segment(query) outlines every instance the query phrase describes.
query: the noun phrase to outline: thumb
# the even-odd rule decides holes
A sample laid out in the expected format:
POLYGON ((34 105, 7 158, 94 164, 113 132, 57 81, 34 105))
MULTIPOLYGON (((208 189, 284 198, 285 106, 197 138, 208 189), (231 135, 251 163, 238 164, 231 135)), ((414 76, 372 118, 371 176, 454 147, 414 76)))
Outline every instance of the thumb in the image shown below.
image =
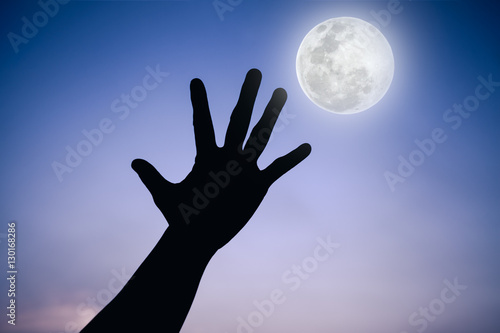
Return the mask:
POLYGON ((153 197, 157 194, 159 194, 160 190, 165 187, 165 183, 166 184, 170 185, 171 183, 164 179, 162 175, 148 162, 142 159, 135 159, 131 165, 132 169, 137 173, 143 183, 153 196, 153 197))
POLYGON ((272 163, 265 169, 263 171, 264 177, 270 185, 287 172, 298 164, 303 160, 310 154, 311 150, 311 146, 307 143, 301 145, 294 150, 283 156, 277 159, 272 163))

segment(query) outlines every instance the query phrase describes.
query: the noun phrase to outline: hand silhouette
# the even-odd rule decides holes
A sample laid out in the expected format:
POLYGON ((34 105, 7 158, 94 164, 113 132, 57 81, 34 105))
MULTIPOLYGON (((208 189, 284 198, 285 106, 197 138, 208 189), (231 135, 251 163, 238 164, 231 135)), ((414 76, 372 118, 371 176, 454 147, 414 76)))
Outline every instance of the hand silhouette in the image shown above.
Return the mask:
POLYGON ((258 207, 272 183, 308 156, 311 150, 309 144, 304 144, 274 162, 262 171, 258 168, 257 161, 268 141, 277 118, 286 100, 286 92, 282 89, 276 89, 262 116, 243 145, 248 129, 253 107, 261 79, 261 72, 252 68, 248 73, 242 87, 239 99, 231 117, 223 147, 217 147, 204 84, 197 78, 191 82, 191 97, 194 114, 194 128, 197 153, 192 171, 177 185, 164 179, 152 165, 141 159, 133 160, 132 166, 152 195, 154 201, 170 225, 152 251, 136 271, 133 278, 107 306, 85 327, 82 333, 92 333, 117 331, 136 332, 162 331, 170 333, 179 332, 189 311, 205 268, 215 253, 235 236, 245 225, 258 207), (142 306, 139 313, 136 305, 142 306), (146 315, 143 319, 143 309, 146 315))
POLYGON ((134 160, 132 166, 152 195, 154 201, 169 223, 169 227, 186 236, 188 241, 216 251, 232 239, 245 225, 257 209, 271 184, 309 155, 311 148, 309 144, 304 144, 284 156, 277 159, 263 171, 258 168, 257 161, 268 141, 277 118, 286 100, 286 93, 284 89, 276 89, 262 116, 252 131, 244 147, 243 142, 247 134, 252 111, 261 79, 261 73, 255 68, 248 72, 242 87, 239 99, 232 113, 223 147, 217 147, 205 88, 201 80, 197 79, 192 80, 190 88, 193 108, 193 120, 196 148, 195 163, 192 170, 182 182, 175 184, 165 180, 152 165, 141 159, 134 160))

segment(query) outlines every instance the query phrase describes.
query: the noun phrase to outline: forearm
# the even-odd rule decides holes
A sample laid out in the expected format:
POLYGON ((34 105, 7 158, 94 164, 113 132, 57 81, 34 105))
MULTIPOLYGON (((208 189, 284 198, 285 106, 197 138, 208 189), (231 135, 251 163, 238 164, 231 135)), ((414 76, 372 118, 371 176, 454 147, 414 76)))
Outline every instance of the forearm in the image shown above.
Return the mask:
POLYGON ((215 251, 206 251, 180 233, 168 227, 158 243, 141 265, 127 284, 122 290, 84 329, 81 333, 106 332, 149 332, 179 332, 188 313, 205 268, 215 251))

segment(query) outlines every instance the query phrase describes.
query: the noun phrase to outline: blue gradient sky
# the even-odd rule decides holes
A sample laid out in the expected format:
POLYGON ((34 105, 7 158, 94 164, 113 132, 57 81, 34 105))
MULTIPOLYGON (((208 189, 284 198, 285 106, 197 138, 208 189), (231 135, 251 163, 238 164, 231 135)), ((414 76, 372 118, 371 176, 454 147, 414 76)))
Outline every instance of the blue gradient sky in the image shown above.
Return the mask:
MULTIPOLYGON (((179 181, 191 170, 195 152, 189 89, 190 80, 199 76, 207 87, 218 143, 222 139, 246 72, 253 67, 261 69, 263 77, 252 123, 256 122, 275 88, 284 87, 290 95, 285 109, 290 120, 277 132, 259 162, 261 167, 306 141, 314 147, 311 156, 274 185, 247 227, 214 257, 208 268, 182 332, 237 332, 238 316, 246 319, 255 309, 253 302, 265 300, 275 288, 283 291, 286 299, 254 332, 336 332, 353 333, 418 332, 409 322, 409 316, 439 297, 446 278, 468 286, 424 331, 431 333, 500 332, 499 197, 500 87, 456 130, 442 119, 445 111, 474 93, 480 75, 500 82, 500 30, 495 2, 429 1, 402 2, 403 11, 379 28, 392 46, 396 64, 393 84, 381 102, 366 112, 347 116, 331 114, 315 106, 302 92, 295 74, 295 55, 302 39, 316 24, 333 17, 350 16, 374 22, 372 13, 387 9, 387 1, 243 1, 220 20, 211 1, 73 1, 62 6, 27 44, 20 44, 17 54, 6 36, 10 31, 20 35, 24 16, 30 19, 41 8, 35 1, 6 1, 1 4, 0 83, 2 140, 0 232, 1 266, 5 270, 7 222, 14 220, 18 223, 18 318, 16 327, 8 326, 2 309, 0 327, 1 332, 42 333, 71 331, 73 321, 79 330, 95 313, 89 305, 88 298, 104 299, 119 286, 115 272, 133 273, 159 238, 167 225, 129 163, 138 156, 149 160, 168 180, 179 181), (442 128, 447 137, 414 173, 391 191, 383 175, 386 171, 397 172, 399 154, 407 158, 416 147, 414 141, 429 138, 434 128, 442 128), (59 181, 52 168, 53 161, 64 163, 66 145, 75 148, 84 137, 81 131, 94 129, 107 117, 115 127, 74 170, 59 181), (329 236, 342 246, 293 291, 282 277, 292 266, 312 255, 318 239, 329 236), (149 66, 169 73, 124 120, 111 110, 112 101, 141 84, 149 66)), ((5 309, 7 284, 0 279, 0 308, 5 309)), ((144 305, 135 304, 139 316, 148 310, 144 305)), ((145 286, 144 293, 155 293, 155 286, 145 286)))

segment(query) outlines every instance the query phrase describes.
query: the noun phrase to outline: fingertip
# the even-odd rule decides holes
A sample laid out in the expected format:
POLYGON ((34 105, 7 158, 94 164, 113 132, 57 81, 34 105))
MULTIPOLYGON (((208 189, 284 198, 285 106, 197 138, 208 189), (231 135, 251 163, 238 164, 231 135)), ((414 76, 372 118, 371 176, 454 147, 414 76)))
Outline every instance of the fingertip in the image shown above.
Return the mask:
POLYGON ((139 165, 141 160, 139 159, 134 159, 131 163, 131 168, 135 171, 137 171, 137 169, 139 165))
POLYGON ((148 164, 149 163, 142 159, 134 159, 131 164, 132 169, 138 173, 145 168, 148 164))
POLYGON ((255 84, 258 86, 260 85, 262 78, 262 74, 259 69, 254 68, 248 71, 246 76, 245 81, 254 83, 255 84))
POLYGON ((287 99, 287 93, 285 89, 283 88, 279 88, 275 89, 274 93, 278 96, 281 97, 285 102, 287 99))
POLYGON ((262 78, 262 74, 260 70, 256 68, 253 68, 248 71, 247 76, 254 76, 256 78, 260 78, 260 79, 262 78))
POLYGON ((280 112, 282 108, 286 102, 287 98, 287 93, 285 89, 281 88, 278 88, 274 90, 270 103, 276 108, 280 108, 280 112))
POLYGON ((312 147, 309 143, 305 143, 298 147, 305 156, 306 158, 312 151, 312 147))
POLYGON ((308 143, 304 143, 299 146, 291 153, 294 157, 293 159, 295 160, 295 165, 300 163, 311 154, 312 148, 310 144, 308 143))
POLYGON ((193 88, 199 87, 203 86, 203 82, 199 78, 195 78, 191 80, 190 87, 193 88))

